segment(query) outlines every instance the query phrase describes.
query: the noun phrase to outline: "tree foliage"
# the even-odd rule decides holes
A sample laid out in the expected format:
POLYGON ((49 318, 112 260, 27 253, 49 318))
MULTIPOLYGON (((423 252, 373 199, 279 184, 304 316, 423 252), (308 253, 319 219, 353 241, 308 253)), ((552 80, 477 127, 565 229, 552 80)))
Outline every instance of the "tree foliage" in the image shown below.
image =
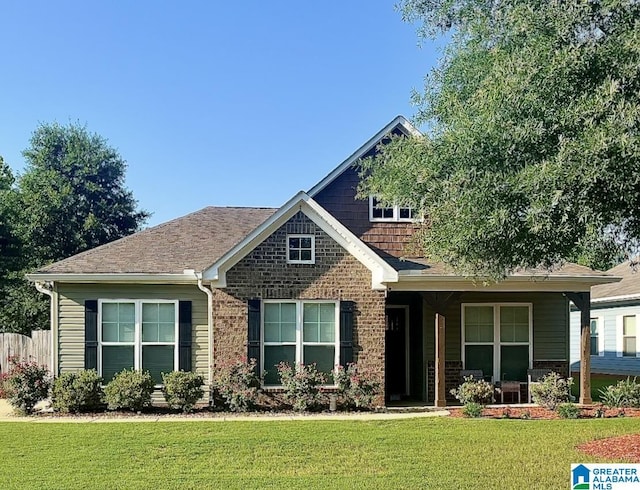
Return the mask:
POLYGON ((29 146, 23 153, 26 163, 25 171, 15 182, 7 166, 0 163, 0 192, 8 196, 0 202, 0 251, 11 250, 13 259, 3 272, 4 261, 0 258, 0 326, 6 330, 27 333, 36 328, 48 328, 48 300, 25 279, 25 274, 53 262, 136 232, 150 214, 139 210, 131 192, 124 186, 126 163, 114 148, 110 147, 105 139, 77 124, 62 125, 54 123, 40 125, 32 135, 29 146))
POLYGON ((362 195, 374 194, 388 202, 402 201, 422 210, 427 220, 419 239, 427 257, 444 262, 467 275, 500 278, 517 268, 550 267, 568 260, 603 269, 621 258, 624 251, 636 250, 640 233, 640 2, 633 0, 587 0, 574 2, 557 0, 405 0, 400 4, 405 20, 418 23, 420 37, 451 35, 439 65, 426 77, 424 91, 412 96, 418 108, 416 122, 429 128, 424 138, 392 138, 375 159, 363 161, 363 174, 368 176, 360 190, 362 195))

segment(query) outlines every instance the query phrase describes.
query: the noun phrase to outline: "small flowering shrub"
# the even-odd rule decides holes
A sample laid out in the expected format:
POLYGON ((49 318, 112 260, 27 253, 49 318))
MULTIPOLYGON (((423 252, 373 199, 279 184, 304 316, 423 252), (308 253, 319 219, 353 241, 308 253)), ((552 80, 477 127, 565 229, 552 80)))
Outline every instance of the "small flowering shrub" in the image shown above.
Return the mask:
POLYGON ((481 404, 474 402, 469 402, 464 405, 462 410, 462 414, 466 417, 473 418, 479 418, 482 414, 483 407, 481 404))
POLYGON ((629 377, 625 380, 620 380, 617 384, 609 386, 600 390, 600 398, 604 405, 611 408, 636 408, 640 407, 640 383, 637 382, 635 376, 632 381, 629 377))
POLYGON ((140 411, 151 405, 151 397, 154 387, 154 382, 151 375, 148 371, 138 371, 125 369, 115 375, 113 379, 108 383, 104 389, 105 399, 109 409, 114 410, 121 409, 135 411, 140 411))
POLYGON ((481 405, 486 405, 494 401, 494 388, 492 384, 484 380, 477 380, 472 376, 464 377, 464 381, 458 388, 450 390, 450 393, 464 405, 471 403, 475 403, 481 405))
POLYGON ((94 369, 75 372, 67 372, 62 374, 54 380, 52 391, 52 405, 55 411, 66 413, 75 413, 99 410, 103 408, 104 402, 103 403, 104 394, 101 385, 103 380, 94 369))
POLYGON ((7 385, 8 373, 4 372, 0 373, 0 399, 5 399, 8 397, 7 392, 7 385))
POLYGON ((256 406, 261 390, 261 379, 257 372, 257 364, 256 359, 252 358, 249 362, 237 361, 233 364, 216 369, 214 373, 212 389, 216 397, 221 399, 226 407, 230 410, 236 412, 241 412, 249 410, 256 406))
POLYGON ((294 368, 285 362, 281 362, 277 367, 281 382, 285 390, 284 397, 285 401, 291 405, 295 411, 305 411, 316 407, 319 403, 321 398, 320 387, 327 382, 324 373, 318 371, 315 364, 298 365, 294 368))
POLYGON ((9 362, 11 366, 5 382, 5 387, 9 402, 15 409, 26 414, 32 413, 34 406, 39 402, 48 397, 51 384, 51 379, 48 371, 44 366, 40 366, 35 362, 31 361, 27 362, 21 362, 14 358, 10 358, 9 362))
POLYGON ((343 366, 337 366, 332 373, 334 381, 337 386, 338 394, 343 398, 345 406, 360 408, 370 408, 376 395, 380 392, 380 384, 359 371, 358 367, 356 363, 349 363, 345 369, 343 366))
POLYGON ((557 406, 563 403, 573 402, 574 398, 571 394, 571 387, 573 383, 573 378, 562 378, 558 373, 552 372, 542 378, 539 384, 535 384, 531 386, 531 390, 532 398, 535 403, 551 410, 555 410, 557 406))
POLYGON ((204 383, 203 377, 194 372, 176 371, 168 373, 162 373, 163 385, 162 391, 165 399, 170 408, 174 409, 178 409, 185 413, 192 411, 197 401, 203 397, 204 393, 203 387, 204 383))

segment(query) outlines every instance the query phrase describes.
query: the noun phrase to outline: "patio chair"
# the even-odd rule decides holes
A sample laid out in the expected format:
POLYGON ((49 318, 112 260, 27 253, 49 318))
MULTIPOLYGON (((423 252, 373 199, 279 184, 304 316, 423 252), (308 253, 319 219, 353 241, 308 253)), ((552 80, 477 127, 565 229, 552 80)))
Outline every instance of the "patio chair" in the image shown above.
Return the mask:
POLYGON ((552 371, 549 369, 529 369, 527 371, 528 385, 527 390, 528 388, 528 403, 532 403, 532 394, 531 389, 532 385, 540 384, 541 380, 552 371))

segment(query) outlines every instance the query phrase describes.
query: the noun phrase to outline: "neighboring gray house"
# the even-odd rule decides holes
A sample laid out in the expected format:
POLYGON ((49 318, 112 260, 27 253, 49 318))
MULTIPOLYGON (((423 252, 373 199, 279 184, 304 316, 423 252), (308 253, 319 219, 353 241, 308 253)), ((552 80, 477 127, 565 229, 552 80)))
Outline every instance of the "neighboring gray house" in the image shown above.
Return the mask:
MULTIPOLYGON (((640 331, 640 269, 632 267, 628 261, 609 270, 608 274, 623 278, 620 282, 593 286, 591 292, 591 372, 598 374, 640 376, 640 342, 638 338, 640 331)), ((579 335, 580 311, 571 311, 571 342, 570 355, 572 372, 578 372, 580 368, 580 340, 579 335)))

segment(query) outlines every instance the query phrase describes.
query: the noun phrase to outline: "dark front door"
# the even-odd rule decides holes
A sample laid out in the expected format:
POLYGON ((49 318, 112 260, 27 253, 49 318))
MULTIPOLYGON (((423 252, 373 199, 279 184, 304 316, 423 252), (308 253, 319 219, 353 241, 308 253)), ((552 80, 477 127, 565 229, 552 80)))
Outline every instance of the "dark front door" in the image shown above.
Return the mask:
POLYGON ((386 399, 390 401, 398 400, 407 395, 407 375, 406 371, 407 365, 407 314, 405 308, 386 308, 385 359, 385 391, 386 399))

